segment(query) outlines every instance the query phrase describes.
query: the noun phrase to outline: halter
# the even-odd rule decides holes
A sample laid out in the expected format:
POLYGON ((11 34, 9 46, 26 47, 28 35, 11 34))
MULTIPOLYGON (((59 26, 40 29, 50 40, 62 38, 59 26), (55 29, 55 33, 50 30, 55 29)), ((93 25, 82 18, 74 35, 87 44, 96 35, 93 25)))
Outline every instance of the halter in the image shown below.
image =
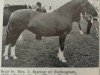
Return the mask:
POLYGON ((85 10, 86 12, 87 13, 91 15, 93 16, 91 17, 97 17, 98 15, 97 11, 96 10, 93 6, 93 5, 88 2, 84 2, 82 3, 83 7, 83 8, 87 9, 85 10))

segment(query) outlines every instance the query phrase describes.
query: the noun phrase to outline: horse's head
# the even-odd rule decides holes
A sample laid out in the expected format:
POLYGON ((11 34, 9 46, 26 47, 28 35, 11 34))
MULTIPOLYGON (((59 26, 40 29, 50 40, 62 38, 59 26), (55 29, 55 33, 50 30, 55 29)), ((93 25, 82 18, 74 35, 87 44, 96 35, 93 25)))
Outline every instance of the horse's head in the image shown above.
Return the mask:
POLYGON ((75 21, 77 17, 78 18, 81 18, 79 17, 80 13, 84 13, 82 14, 85 15, 85 12, 89 14, 93 17, 97 17, 98 15, 97 11, 96 10, 88 0, 72 0, 72 10, 74 13, 73 14, 75 21))
POLYGON ((81 7, 84 13, 85 12, 89 14, 93 17, 97 17, 98 15, 97 11, 96 10, 91 3, 87 0, 80 0, 81 2, 81 7))
POLYGON ((96 10, 94 6, 93 8, 93 5, 87 0, 81 0, 81 4, 83 11, 84 12, 86 13, 82 15, 85 15, 85 19, 90 19, 93 24, 95 24, 99 23, 99 20, 97 11, 96 10), (91 16, 88 16, 89 15, 91 16))

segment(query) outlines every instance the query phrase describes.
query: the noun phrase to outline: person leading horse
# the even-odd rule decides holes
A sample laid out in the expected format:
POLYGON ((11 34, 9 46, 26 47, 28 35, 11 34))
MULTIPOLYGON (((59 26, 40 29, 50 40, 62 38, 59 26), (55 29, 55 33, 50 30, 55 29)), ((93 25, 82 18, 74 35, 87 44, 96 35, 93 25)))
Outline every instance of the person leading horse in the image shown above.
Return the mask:
POLYGON ((37 12, 41 12, 46 13, 46 9, 42 7, 41 8, 41 4, 42 3, 38 2, 36 4, 36 10, 37 12))

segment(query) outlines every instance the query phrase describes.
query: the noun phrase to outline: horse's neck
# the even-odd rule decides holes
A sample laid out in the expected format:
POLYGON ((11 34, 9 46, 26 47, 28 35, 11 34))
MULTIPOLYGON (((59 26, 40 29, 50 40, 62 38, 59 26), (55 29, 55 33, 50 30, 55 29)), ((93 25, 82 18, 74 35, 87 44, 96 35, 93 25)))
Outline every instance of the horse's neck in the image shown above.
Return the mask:
POLYGON ((56 10, 55 11, 61 15, 66 17, 66 16, 70 14, 73 19, 75 15, 76 17, 76 15, 79 16, 81 12, 79 5, 81 3, 70 2, 61 7, 56 10))

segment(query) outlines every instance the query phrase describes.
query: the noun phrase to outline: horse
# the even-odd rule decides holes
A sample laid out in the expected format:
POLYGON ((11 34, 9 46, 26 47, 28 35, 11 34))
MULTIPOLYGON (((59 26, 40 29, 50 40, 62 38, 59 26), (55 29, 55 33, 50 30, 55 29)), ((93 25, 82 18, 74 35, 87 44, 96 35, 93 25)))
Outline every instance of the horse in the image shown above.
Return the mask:
POLYGON ((66 58, 65 60, 64 51, 64 44, 67 34, 69 34, 71 32, 73 24, 71 23, 76 22, 78 22, 80 17, 80 13, 82 13, 84 11, 90 12, 89 8, 91 8, 92 10, 91 3, 87 0, 73 0, 69 2, 57 9, 50 13, 46 13, 38 12, 32 10, 26 9, 18 10, 12 13, 12 16, 11 14, 7 27, 8 25, 6 40, 6 45, 5 50, 3 56, 4 56, 4 60, 8 60, 9 59, 8 56, 8 50, 10 46, 11 48, 11 55, 10 55, 13 59, 17 59, 17 56, 15 54, 15 48, 16 42, 21 33, 26 29, 30 31, 34 34, 36 34, 36 38, 37 40, 41 40, 42 36, 46 37, 57 36, 59 37, 59 45, 60 45, 57 57, 59 60, 60 61, 64 63, 65 62, 67 62, 66 58))
POLYGON ((13 6, 9 5, 4 7, 3 22, 3 26, 7 26, 8 21, 12 13, 17 10, 22 9, 32 9, 31 6, 23 5, 11 5, 13 6))

